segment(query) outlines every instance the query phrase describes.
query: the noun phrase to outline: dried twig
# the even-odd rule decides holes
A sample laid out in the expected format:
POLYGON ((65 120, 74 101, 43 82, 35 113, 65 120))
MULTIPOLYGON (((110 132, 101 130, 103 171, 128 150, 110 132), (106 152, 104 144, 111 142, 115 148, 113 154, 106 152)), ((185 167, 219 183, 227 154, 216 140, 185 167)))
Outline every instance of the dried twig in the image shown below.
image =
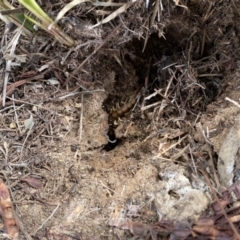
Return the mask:
POLYGON ((161 155, 163 155, 170 150, 179 144, 186 138, 187 138, 187 134, 186 136, 182 137, 179 141, 174 144, 172 144, 169 148, 165 149, 162 153, 161 151, 161 155))
POLYGON ((98 26, 106 23, 117 17, 118 15, 124 12, 130 7, 133 6, 131 5, 137 1, 138 0, 131 0, 125 4, 112 13, 104 19, 98 23, 90 27, 90 29, 91 29, 98 26))
POLYGON ((83 93, 81 96, 81 104, 80 115, 79 126, 78 141, 80 145, 82 138, 83 121, 83 93))
POLYGON ((240 104, 233 100, 227 97, 226 96, 225 100, 231 102, 232 103, 239 108, 240 108, 240 104))
POLYGON ((34 231, 33 235, 35 235, 47 222, 51 219, 58 209, 60 205, 60 203, 58 203, 58 204, 49 217, 43 222, 41 226, 40 226, 34 231))

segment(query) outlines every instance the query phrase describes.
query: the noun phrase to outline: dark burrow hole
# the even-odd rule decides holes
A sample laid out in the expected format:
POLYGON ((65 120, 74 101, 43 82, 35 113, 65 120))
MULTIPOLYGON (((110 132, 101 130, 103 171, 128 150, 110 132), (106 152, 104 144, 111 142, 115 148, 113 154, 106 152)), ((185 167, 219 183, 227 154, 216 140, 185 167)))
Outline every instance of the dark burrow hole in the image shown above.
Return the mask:
MULTIPOLYGON (((222 78, 221 73, 207 74, 212 71, 206 67, 202 70, 201 68, 204 64, 207 65, 208 58, 213 48, 212 44, 206 45, 203 55, 197 59, 198 54, 192 52, 192 57, 188 61, 189 41, 176 39, 172 34, 166 33, 165 38, 161 37, 161 38, 154 32, 149 38, 144 50, 144 40, 133 39, 122 47, 125 54, 123 56, 124 62, 129 64, 135 69, 135 73, 138 79, 137 85, 134 90, 141 86, 145 87, 146 96, 152 93, 157 89, 163 89, 162 94, 168 87, 168 102, 175 101, 177 111, 178 108, 186 110, 187 114, 197 116, 201 111, 201 113, 205 112, 207 105, 214 101, 221 92, 222 88, 222 78), (189 71, 197 71, 194 75, 189 71), (168 85, 170 80, 172 85, 168 86, 168 85)), ((109 123, 109 129, 108 136, 110 141, 104 146, 104 150, 109 151, 115 148, 121 141, 115 137, 115 130, 109 123)), ((114 104, 116 96, 110 94, 103 104, 104 109, 111 117, 111 108, 114 104)), ((115 88, 117 93, 120 92, 126 93, 120 89, 126 90, 129 83, 128 81, 120 81, 116 76, 115 88)), ((146 101, 146 105, 151 104, 164 99, 162 95, 157 95, 146 101)))

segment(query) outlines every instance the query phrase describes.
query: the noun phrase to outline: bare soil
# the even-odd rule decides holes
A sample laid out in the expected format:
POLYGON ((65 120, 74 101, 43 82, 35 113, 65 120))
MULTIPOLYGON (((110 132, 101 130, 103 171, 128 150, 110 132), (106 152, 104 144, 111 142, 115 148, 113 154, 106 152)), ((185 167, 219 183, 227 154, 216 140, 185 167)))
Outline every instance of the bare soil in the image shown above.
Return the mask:
MULTIPOLYGON (((201 216, 211 215, 210 205, 213 201, 213 197, 202 171, 206 172, 215 189, 220 191, 226 187, 219 177, 217 166, 218 155, 225 138, 239 114, 239 108, 225 99, 227 97, 237 102, 240 98, 239 87, 240 65, 239 50, 240 28, 239 30, 240 0, 210 1, 199 0, 177 1, 183 6, 178 6, 172 1, 163 0, 157 1, 161 6, 152 22, 155 11, 154 2, 150 1, 148 10, 144 1, 138 0, 130 8, 107 24, 91 29, 87 28, 103 18, 95 12, 103 9, 97 6, 93 11, 90 3, 84 3, 73 9, 59 23, 77 42, 79 47, 67 56, 68 48, 52 40, 48 34, 39 30, 32 39, 22 36, 15 55, 25 55, 27 59, 11 70, 8 85, 33 76, 34 78, 17 87, 6 97, 6 105, 0 109, 0 150, 1 177, 10 190, 16 214, 19 220, 20 239, 134 239, 134 235, 130 231, 110 226, 111 216, 117 208, 123 209, 125 218, 137 222, 149 224, 162 220, 191 224, 201 216), (115 134, 117 139, 117 144, 109 143, 109 117, 115 109, 123 109, 135 96, 136 90, 142 87, 143 90, 132 108, 116 120, 115 134), (68 84, 64 85, 66 79, 97 47, 114 29, 118 24, 122 24, 115 34, 87 62, 68 84), (40 70, 44 65, 46 70, 40 70)), ((4 73, 8 42, 17 33, 11 32, 2 37, 1 65, 0 74, 4 73)), ((42 6, 53 18, 65 4, 50 3, 42 6)), ((233 179, 238 180, 240 166, 237 154, 233 179)), ((105 11, 113 11, 117 8, 105 7, 105 11)), ((151 239, 141 234, 138 239, 151 239)), ((1 34, 5 33, 2 25, 1 34)), ((0 83, 3 87, 3 76, 0 83)))

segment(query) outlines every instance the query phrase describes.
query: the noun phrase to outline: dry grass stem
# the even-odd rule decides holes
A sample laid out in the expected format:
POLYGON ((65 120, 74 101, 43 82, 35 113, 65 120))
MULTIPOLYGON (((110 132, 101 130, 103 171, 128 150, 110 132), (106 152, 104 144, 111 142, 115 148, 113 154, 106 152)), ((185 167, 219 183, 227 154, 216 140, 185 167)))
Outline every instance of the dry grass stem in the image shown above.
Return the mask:
POLYGON ((11 48, 6 64, 6 70, 4 76, 4 82, 2 96, 2 105, 4 108, 6 99, 7 86, 10 72, 11 72, 12 64, 13 66, 14 53, 16 49, 17 44, 18 44, 19 39, 20 35, 21 37, 22 31, 20 28, 17 33, 15 35, 7 48, 11 47, 11 48))
POLYGON ((58 203, 56 207, 52 212, 50 216, 42 223, 42 225, 37 228, 33 233, 34 234, 36 234, 39 230, 43 228, 43 227, 54 215, 57 211, 60 206, 60 203, 58 203))
POLYGON ((83 122, 83 114, 84 108, 83 97, 83 93, 81 96, 81 108, 78 110, 80 111, 79 124, 78 139, 79 145, 81 142, 82 138, 83 122))
POLYGON ((240 108, 240 104, 233 100, 227 97, 226 96, 225 100, 231 102, 232 103, 239 108, 240 108))
POLYGON ((123 13, 129 8, 136 2, 139 0, 130 0, 130 1, 119 8, 107 17, 98 23, 94 25, 89 27, 91 29, 95 28, 96 27, 104 24, 107 23, 115 18, 122 13, 123 13))

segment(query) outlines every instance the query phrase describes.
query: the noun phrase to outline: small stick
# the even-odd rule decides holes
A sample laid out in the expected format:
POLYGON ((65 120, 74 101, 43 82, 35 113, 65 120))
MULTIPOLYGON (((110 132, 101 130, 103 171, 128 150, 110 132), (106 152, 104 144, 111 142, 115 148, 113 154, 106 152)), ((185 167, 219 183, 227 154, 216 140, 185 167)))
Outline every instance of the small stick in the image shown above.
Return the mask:
POLYGON ((23 154, 23 150, 25 146, 27 140, 31 134, 31 132, 33 128, 34 124, 32 124, 27 133, 27 135, 22 145, 20 155, 20 161, 22 161, 23 154))
POLYGON ((219 77, 223 77, 223 74, 198 74, 198 77, 216 77, 214 76, 219 77))
POLYGON ((80 145, 82 139, 82 135, 83 121, 83 93, 81 96, 81 104, 80 113, 79 128, 79 132, 78 135, 79 133, 78 140, 80 145))
POLYGON ((158 89, 157 91, 155 88, 154 93, 150 94, 149 96, 145 97, 145 101, 146 100, 152 99, 151 98, 156 96, 156 95, 162 91, 162 89, 158 89))
POLYGON ((109 192, 111 191, 113 193, 117 193, 112 189, 110 188, 106 185, 100 180, 96 180, 96 183, 101 183, 99 184, 106 188, 107 192, 108 190, 109 195, 113 195, 109 192))
MULTIPOLYGON (((37 106, 35 107, 48 111, 52 111, 48 109, 40 106, 41 105, 34 104, 27 101, 17 100, 19 99, 14 99, 10 97, 7 98, 15 102, 16 103, 20 103, 29 105, 33 106, 37 106)), ((0 112, 3 112, 9 108, 3 108, 5 109, 0 110, 0 112)), ((13 107, 11 106, 8 107, 11 108, 13 107)))
POLYGON ((141 107, 141 110, 142 112, 150 108, 157 106, 161 104, 161 101, 157 102, 156 102, 152 104, 144 106, 145 107, 141 107))
POLYGON ((206 38, 206 26, 205 24, 203 31, 202 42, 201 47, 201 51, 200 55, 202 58, 204 51, 205 44, 206 38))
MULTIPOLYGON (((14 114, 15 114, 16 121, 17 127, 20 133, 21 133, 20 127, 18 119, 18 115, 16 109, 15 102, 13 101, 14 114)), ((14 95, 12 95, 13 100, 14 99, 14 95)))
POLYGON ((183 137, 179 140, 179 141, 172 145, 161 153, 162 156, 164 154, 173 148, 174 147, 181 143, 187 136, 187 135, 183 137))
POLYGON ((74 70, 72 74, 68 77, 63 85, 64 86, 66 86, 73 77, 73 76, 77 74, 89 59, 99 51, 107 41, 108 41, 114 36, 116 31, 119 29, 122 24, 120 23, 105 39, 89 56, 74 70))
POLYGON ((232 103, 239 108, 240 108, 240 105, 235 101, 227 97, 226 96, 225 100, 231 102, 232 103))
POLYGON ((148 66, 147 76, 145 78, 145 89, 143 93, 143 100, 141 106, 141 112, 142 118, 144 118, 143 111, 142 109, 144 108, 146 99, 145 98, 145 93, 148 87, 149 79, 150 69, 152 58, 150 58, 148 66))
POLYGON ((58 204, 51 214, 42 224, 42 225, 37 228, 37 230, 31 235, 35 235, 46 223, 48 221, 51 219, 58 209, 60 205, 60 203, 58 203, 58 204))

